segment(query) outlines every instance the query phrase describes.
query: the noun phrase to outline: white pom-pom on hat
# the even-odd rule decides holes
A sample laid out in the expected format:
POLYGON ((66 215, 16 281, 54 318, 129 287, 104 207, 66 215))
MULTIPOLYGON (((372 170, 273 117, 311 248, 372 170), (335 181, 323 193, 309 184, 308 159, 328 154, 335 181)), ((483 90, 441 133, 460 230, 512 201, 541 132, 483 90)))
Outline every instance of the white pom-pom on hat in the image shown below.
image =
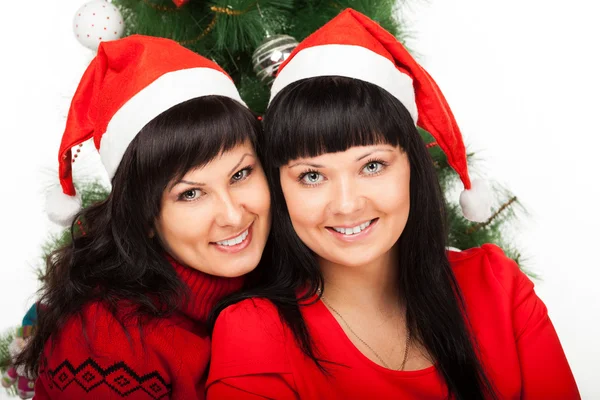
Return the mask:
POLYGON ((471 189, 462 191, 459 201, 464 216, 467 219, 474 222, 484 222, 490 218, 492 213, 491 209, 492 207, 493 198, 491 190, 486 181, 479 179, 475 179, 471 181, 471 189))
POLYGON ((76 214, 80 211, 82 206, 80 195, 71 196, 64 193, 60 185, 53 186, 47 194, 45 209, 50 220, 62 226, 67 226, 71 225, 76 214))

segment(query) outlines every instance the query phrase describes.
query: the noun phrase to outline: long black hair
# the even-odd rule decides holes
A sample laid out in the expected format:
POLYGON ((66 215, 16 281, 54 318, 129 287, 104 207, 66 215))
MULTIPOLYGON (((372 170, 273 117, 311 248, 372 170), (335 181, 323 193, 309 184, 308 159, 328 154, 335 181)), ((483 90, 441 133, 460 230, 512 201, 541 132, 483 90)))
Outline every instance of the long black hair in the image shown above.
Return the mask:
POLYGON ((410 211, 405 228, 396 245, 399 255, 399 289, 407 308, 407 323, 411 336, 419 339, 433 358, 450 392, 458 399, 480 399, 497 396, 478 357, 476 342, 472 337, 463 299, 446 254, 447 232, 444 200, 433 164, 424 142, 406 108, 388 92, 370 83, 343 77, 318 77, 298 81, 285 88, 273 99, 264 118, 264 140, 261 144, 265 157, 265 168, 272 192, 272 210, 274 223, 271 231, 275 252, 268 273, 263 273, 261 284, 252 291, 234 295, 220 305, 220 309, 241 299, 253 296, 265 297, 275 304, 283 321, 290 327, 302 351, 321 367, 305 322, 300 312, 301 303, 319 292, 324 284, 315 254, 297 237, 290 219, 280 182, 279 167, 299 157, 312 157, 327 153, 344 151, 352 147, 386 143, 401 148, 408 156, 410 164, 410 211), (308 289, 302 298, 297 298, 296 293, 308 289))
POLYGON ((45 343, 59 332, 64 323, 73 316, 79 314, 85 305, 97 301, 104 302, 116 317, 117 304, 126 299, 135 311, 130 317, 140 317, 138 321, 169 316, 179 306, 188 293, 172 267, 164 256, 164 251, 156 235, 149 237, 161 208, 162 193, 171 181, 180 179, 192 168, 203 166, 220 154, 248 141, 255 147, 262 128, 253 113, 236 101, 220 96, 205 96, 180 103, 157 116, 140 131, 129 145, 112 180, 112 190, 106 199, 83 210, 75 219, 83 222, 85 234, 80 234, 75 222, 71 228, 71 243, 53 252, 48 258, 39 299, 40 305, 36 330, 17 361, 34 376, 37 372, 45 343))

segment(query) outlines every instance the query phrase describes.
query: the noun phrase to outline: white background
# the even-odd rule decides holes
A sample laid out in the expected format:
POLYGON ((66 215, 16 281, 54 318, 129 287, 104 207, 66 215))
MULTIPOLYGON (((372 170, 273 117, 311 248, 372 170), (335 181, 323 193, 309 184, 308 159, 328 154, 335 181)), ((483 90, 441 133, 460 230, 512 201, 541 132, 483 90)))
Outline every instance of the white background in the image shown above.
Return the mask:
MULTIPOLYGON (((599 368, 600 302, 597 298, 600 263, 597 251, 600 221, 598 209, 600 191, 597 155, 600 150, 600 131, 598 127, 600 80, 598 11, 592 0, 505 0, 501 2, 474 0, 410 0, 418 3, 401 9, 414 35, 409 45, 420 54, 418 58, 442 88, 462 129, 469 149, 478 151, 477 173, 503 184, 515 193, 530 213, 516 227, 515 239, 528 258, 527 266, 543 278, 536 282, 537 292, 547 305, 584 399, 600 399, 599 368)), ((55 178, 57 150, 71 96, 91 55, 72 36, 71 19, 84 0, 9 2, 3 4, 3 22, 0 26, 0 112, 2 124, 0 136, 0 223, 0 246, 4 258, 0 264, 0 331, 19 324, 33 298, 37 285, 33 268, 39 264, 40 247, 53 227, 43 213, 43 191, 55 178)), ((75 164, 75 169, 90 171, 96 169, 97 161, 75 164)))

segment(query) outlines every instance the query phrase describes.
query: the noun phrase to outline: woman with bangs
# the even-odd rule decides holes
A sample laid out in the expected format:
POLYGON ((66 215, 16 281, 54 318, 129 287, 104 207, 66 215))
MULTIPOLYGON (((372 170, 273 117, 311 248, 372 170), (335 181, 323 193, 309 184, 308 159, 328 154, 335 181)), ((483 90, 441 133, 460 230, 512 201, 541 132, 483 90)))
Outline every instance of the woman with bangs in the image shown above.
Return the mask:
POLYGON ((243 276, 258 266, 270 230, 270 201, 267 182, 255 149, 261 130, 260 123, 243 103, 230 77, 216 64, 170 40, 135 35, 120 40, 101 43, 97 55, 84 74, 72 102, 59 153, 61 190, 48 199, 48 211, 53 220, 71 225, 72 243, 50 255, 41 293, 38 326, 19 362, 33 375, 37 375, 34 399, 204 399, 211 345, 206 323, 210 310, 223 297, 243 287, 243 276), (72 149, 92 137, 113 185, 107 199, 80 211, 71 175, 72 149))
POLYGON ((222 304, 213 330, 213 351, 207 391, 208 399, 490 399, 576 399, 580 397, 569 366, 544 304, 534 293, 533 284, 499 248, 493 245, 461 251, 448 251, 443 198, 431 158, 415 125, 421 126, 434 137, 465 186, 460 201, 466 218, 485 221, 488 212, 479 181, 470 181, 462 137, 446 101, 432 78, 386 30, 356 11, 348 9, 303 41, 280 68, 265 118, 263 150, 272 193, 274 258, 258 287, 233 296, 222 304))

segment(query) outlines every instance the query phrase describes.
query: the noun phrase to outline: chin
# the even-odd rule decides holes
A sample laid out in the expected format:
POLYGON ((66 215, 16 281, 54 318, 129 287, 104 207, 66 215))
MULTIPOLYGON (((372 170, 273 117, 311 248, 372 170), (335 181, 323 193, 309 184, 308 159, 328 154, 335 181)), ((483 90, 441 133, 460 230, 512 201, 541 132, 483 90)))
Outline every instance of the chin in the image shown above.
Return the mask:
POLYGON ((370 255, 366 256, 363 252, 362 254, 353 255, 351 254, 345 254, 339 257, 322 257, 326 260, 341 265, 349 267, 360 267, 370 263, 377 259, 377 255, 370 255))
POLYGON ((216 271, 213 275, 225 278, 236 278, 245 275, 253 270, 256 266, 248 268, 236 268, 225 270, 216 271))
POLYGON ((226 268, 220 268, 214 271, 214 275, 229 278, 233 278, 242 276, 247 274, 255 269, 258 265, 260 261, 260 256, 258 257, 249 257, 242 260, 236 260, 236 262, 232 262, 228 264, 224 263, 219 264, 222 266, 226 265, 226 268))

